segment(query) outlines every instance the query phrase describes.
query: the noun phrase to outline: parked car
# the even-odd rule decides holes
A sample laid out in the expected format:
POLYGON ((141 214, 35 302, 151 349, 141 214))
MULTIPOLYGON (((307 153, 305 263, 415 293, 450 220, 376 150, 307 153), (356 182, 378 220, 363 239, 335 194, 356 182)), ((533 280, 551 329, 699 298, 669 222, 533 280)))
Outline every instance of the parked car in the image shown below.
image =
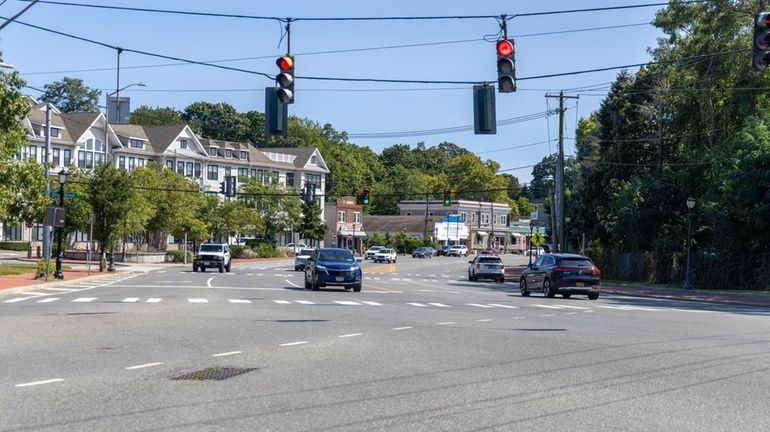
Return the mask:
POLYGON ((547 252, 541 247, 531 247, 531 248, 525 251, 525 255, 528 256, 532 255, 533 256, 538 256, 543 255, 547 252))
POLYGON ((447 251, 447 256, 467 257, 468 253, 468 251, 467 246, 463 245, 452 245, 447 251))
POLYGON ((293 253, 297 254, 298 253, 303 249, 308 248, 307 244, 301 243, 290 243, 286 245, 286 248, 290 249, 293 253))
POLYGON ((381 249, 374 255, 373 260, 375 263, 382 262, 395 263, 397 258, 396 251, 390 248, 381 249))
POLYGON ((306 248, 301 250, 297 253, 295 257, 295 261, 294 265, 295 271, 299 271, 304 270, 307 259, 312 255, 313 249, 309 248, 306 248))
POLYGON ((442 256, 440 255, 446 256, 450 246, 446 245, 442 245, 438 250, 437 249, 436 256, 442 256))
POLYGON ((470 265, 468 269, 468 279, 471 281, 476 281, 480 279, 492 279, 501 283, 505 281, 504 266, 500 257, 495 255, 483 254, 478 254, 474 259, 469 261, 470 265))
POLYGON ((413 259, 414 258, 431 258, 434 256, 435 252, 436 251, 432 248, 428 247, 421 247, 416 249, 415 249, 412 254, 413 259))
POLYGON ((220 273, 227 272, 229 273, 231 269, 231 256, 229 246, 226 244, 204 243, 199 247, 198 254, 194 257, 192 266, 193 272, 198 272, 199 268, 203 272, 205 272, 206 268, 218 268, 220 273))
POLYGON ((362 270, 358 262, 360 258, 356 259, 349 250, 338 248, 318 248, 313 251, 306 262, 304 278, 305 288, 315 290, 328 285, 343 286, 347 289, 351 289, 356 292, 360 292, 362 287, 362 270))
POLYGON ((520 280, 520 291, 522 296, 529 296, 531 292, 543 292, 545 297, 554 297, 557 293, 568 299, 573 294, 586 294, 590 300, 598 300, 601 289, 601 270, 587 257, 582 255, 565 253, 563 254, 547 254, 539 256, 535 262, 523 271, 520 280))
POLYGON ((375 254, 380 250, 386 247, 384 246, 372 246, 365 252, 364 257, 364 259, 373 259, 375 254))

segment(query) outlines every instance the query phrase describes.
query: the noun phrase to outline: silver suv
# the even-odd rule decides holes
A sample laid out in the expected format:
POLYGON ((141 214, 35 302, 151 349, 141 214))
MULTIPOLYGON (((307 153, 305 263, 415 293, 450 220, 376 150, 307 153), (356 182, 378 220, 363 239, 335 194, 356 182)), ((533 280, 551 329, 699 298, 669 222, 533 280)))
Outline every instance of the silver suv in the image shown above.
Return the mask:
POLYGON ((229 273, 231 269, 231 256, 229 246, 225 244, 206 243, 201 245, 193 261, 193 272, 197 272, 199 268, 203 272, 205 272, 206 268, 218 268, 219 272, 222 273, 226 271, 229 273))

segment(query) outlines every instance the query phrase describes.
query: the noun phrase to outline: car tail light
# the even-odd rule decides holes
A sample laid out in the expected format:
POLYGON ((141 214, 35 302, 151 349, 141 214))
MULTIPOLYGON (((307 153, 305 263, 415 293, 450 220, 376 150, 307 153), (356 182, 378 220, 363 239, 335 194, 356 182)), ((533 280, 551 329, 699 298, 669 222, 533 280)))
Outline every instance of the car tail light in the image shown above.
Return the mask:
POLYGON ((553 273, 559 273, 565 271, 569 270, 568 269, 563 267, 557 267, 552 270, 553 273))
POLYGON ((598 267, 594 267, 591 269, 591 273, 592 275, 601 276, 601 271, 598 267))

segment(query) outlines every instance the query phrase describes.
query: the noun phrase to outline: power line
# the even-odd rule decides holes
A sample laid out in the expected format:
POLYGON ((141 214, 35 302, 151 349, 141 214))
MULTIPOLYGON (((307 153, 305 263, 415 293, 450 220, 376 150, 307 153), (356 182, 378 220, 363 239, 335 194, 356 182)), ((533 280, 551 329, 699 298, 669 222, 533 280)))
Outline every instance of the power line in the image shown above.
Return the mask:
POLYGON ((523 148, 540 145, 552 142, 553 140, 550 141, 548 140, 544 141, 543 141, 532 143, 508 147, 500 148, 478 152, 475 152, 475 154, 482 154, 508 150, 523 148))
POLYGON ((32 0, 30 4, 28 5, 23 9, 12 17, 6 19, 6 20, 7 21, 0 25, 0 30, 1 30, 13 22, 20 16, 23 14, 33 6, 41 0, 32 0))

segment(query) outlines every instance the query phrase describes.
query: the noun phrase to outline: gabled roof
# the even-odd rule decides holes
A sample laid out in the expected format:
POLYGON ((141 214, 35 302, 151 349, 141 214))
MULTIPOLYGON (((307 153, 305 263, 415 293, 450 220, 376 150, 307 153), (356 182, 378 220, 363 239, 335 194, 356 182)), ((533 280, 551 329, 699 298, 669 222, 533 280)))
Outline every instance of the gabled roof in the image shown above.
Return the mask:
POLYGON ((180 124, 161 126, 145 126, 144 128, 145 132, 149 139, 152 147, 158 153, 163 153, 179 136, 188 125, 181 123, 180 124))
POLYGON ((87 113, 62 113, 60 116, 73 142, 77 142, 83 135, 96 121, 102 114, 98 112, 89 112, 87 113))
POLYGON ((311 157, 315 154, 321 159, 323 167, 319 166, 318 168, 328 173, 325 162, 318 151, 318 149, 314 147, 270 147, 259 149, 264 152, 281 153, 286 154, 295 155, 294 166, 297 168, 305 168, 310 161, 311 157))

